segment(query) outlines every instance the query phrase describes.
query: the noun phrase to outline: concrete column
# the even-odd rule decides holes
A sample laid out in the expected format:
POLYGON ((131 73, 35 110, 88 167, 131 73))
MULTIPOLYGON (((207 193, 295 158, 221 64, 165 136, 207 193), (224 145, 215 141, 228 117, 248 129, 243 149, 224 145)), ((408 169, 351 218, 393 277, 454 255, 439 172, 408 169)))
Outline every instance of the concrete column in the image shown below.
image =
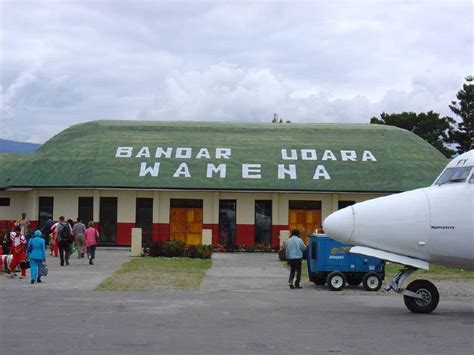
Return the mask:
POLYGON ((284 245, 287 241, 289 237, 290 233, 290 231, 286 230, 281 230, 280 233, 279 237, 280 243, 280 250, 283 246, 283 243, 284 245))
POLYGON ((133 257, 141 256, 142 252, 142 229, 140 228, 132 228, 131 237, 131 249, 130 256, 133 257))
POLYGON ((321 200, 322 204, 321 208, 322 208, 321 218, 321 222, 323 222, 326 217, 330 214, 332 213, 334 202, 333 198, 329 197, 331 198, 322 198, 321 200))
POLYGON ((202 239, 201 243, 204 245, 212 245, 212 230, 210 229, 203 229, 202 232, 202 239))
POLYGON ((39 213, 38 209, 39 207, 38 190, 33 190, 28 194, 27 205, 29 208, 25 212, 27 213, 27 217, 31 220, 37 220, 39 217, 39 213))
POLYGON ((153 191, 153 223, 157 223, 159 222, 159 218, 160 200, 160 192, 158 191, 153 191))
POLYGON ((100 196, 101 198, 100 191, 98 190, 94 190, 93 195, 94 199, 93 202, 93 221, 96 222, 100 222, 100 196))
POLYGON ((220 194, 218 191, 214 191, 216 192, 213 192, 213 217, 211 223, 214 224, 218 224, 219 222, 219 206, 220 194))
POLYGON ((278 193, 272 193, 272 223, 273 225, 277 225, 281 224, 280 221, 280 213, 279 215, 280 210, 279 195, 278 193))
POLYGON ((338 210, 339 193, 335 193, 331 195, 332 197, 332 211, 329 212, 331 213, 338 210))

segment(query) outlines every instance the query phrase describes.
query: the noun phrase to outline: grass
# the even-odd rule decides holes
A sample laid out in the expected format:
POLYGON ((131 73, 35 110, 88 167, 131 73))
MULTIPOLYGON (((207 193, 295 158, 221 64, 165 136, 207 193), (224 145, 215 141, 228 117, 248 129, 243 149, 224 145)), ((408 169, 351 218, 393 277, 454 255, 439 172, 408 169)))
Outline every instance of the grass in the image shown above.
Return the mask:
MULTIPOLYGON (((430 270, 426 271, 426 270, 419 269, 408 278, 408 280, 419 279, 426 279, 435 281, 450 280, 474 280, 474 270, 468 270, 455 268, 451 268, 438 265, 434 264, 430 264, 430 270)), ((392 263, 387 263, 385 268, 386 274, 386 278, 391 277, 396 274, 399 270, 403 268, 401 265, 392 263)))
POLYGON ((167 289, 195 289, 199 287, 204 277, 206 272, 212 266, 212 261, 208 259, 168 258, 159 258, 146 257, 134 259, 122 265, 121 268, 100 284, 96 289, 102 291, 153 291, 167 289))

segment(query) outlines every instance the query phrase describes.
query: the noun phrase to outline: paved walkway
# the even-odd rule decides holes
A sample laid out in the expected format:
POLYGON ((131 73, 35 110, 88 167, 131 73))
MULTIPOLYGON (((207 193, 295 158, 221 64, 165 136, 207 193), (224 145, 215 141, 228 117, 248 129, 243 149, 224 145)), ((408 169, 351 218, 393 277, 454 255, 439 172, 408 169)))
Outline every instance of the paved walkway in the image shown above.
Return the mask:
POLYGON ((60 266, 60 262, 59 257, 54 257, 49 254, 47 258, 48 272, 48 276, 43 278, 44 283, 32 285, 30 283, 30 270, 28 270, 26 279, 10 279, 6 276, 0 277, 0 290, 11 290, 24 289, 34 287, 38 289, 77 290, 93 290, 106 278, 110 276, 123 263, 130 260, 128 248, 122 249, 114 248, 106 249, 98 248, 96 252, 96 259, 94 265, 89 265, 87 258, 77 259, 77 253, 71 256, 69 266, 60 266))
MULTIPOLYGON (((213 267, 209 269, 201 286, 201 290, 213 292, 220 291, 237 291, 241 290, 252 291, 280 289, 286 285, 287 271, 281 266, 276 253, 214 253, 213 258, 213 267)), ((28 269, 26 279, 10 279, 6 276, 0 277, 0 290, 18 290, 30 288, 64 290, 79 290, 86 291, 95 289, 102 281, 108 277, 124 263, 130 260, 128 249, 106 248, 98 248, 94 266, 89 264, 86 258, 78 259, 76 254, 70 257, 70 266, 59 266, 60 259, 49 255, 47 260, 49 275, 43 279, 43 283, 30 286, 30 273, 28 269)))
POLYGON ((250 291, 281 289, 286 286, 288 275, 288 271, 282 266, 277 253, 215 253, 213 256, 213 267, 207 272, 206 277, 201 285, 201 290, 212 291, 237 291, 241 290, 250 291))

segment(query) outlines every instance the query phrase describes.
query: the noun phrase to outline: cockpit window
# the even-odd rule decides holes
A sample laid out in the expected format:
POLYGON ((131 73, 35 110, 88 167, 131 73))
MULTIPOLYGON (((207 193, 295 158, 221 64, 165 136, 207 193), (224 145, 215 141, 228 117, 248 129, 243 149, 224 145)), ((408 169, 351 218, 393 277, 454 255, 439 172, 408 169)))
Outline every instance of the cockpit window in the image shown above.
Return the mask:
POLYGON ((436 182, 435 185, 440 185, 448 183, 461 183, 465 182, 469 175, 471 171, 472 167, 457 167, 453 168, 450 168, 446 169, 436 182))

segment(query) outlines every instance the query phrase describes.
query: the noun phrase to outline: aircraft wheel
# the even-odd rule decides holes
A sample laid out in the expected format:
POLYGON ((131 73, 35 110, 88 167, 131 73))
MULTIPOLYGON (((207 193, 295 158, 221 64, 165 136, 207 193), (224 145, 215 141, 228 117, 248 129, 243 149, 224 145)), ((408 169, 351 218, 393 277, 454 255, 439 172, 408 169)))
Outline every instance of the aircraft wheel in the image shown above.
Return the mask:
POLYGON ((411 312, 416 313, 430 313, 437 307, 439 300, 439 294, 437 289, 435 285, 429 281, 425 280, 416 280, 407 285, 407 290, 408 290, 422 296, 422 299, 413 298, 406 295, 404 297, 404 301, 406 306, 411 312))
POLYGON ((369 272, 364 275, 362 282, 363 282, 363 286, 366 291, 377 291, 381 288, 382 284, 382 280, 380 276, 380 275, 375 272, 369 272))
POLYGON ((327 283, 330 289, 334 291, 338 291, 342 290, 345 286, 346 280, 344 274, 340 272, 336 271, 335 272, 331 272, 328 276, 327 283))

